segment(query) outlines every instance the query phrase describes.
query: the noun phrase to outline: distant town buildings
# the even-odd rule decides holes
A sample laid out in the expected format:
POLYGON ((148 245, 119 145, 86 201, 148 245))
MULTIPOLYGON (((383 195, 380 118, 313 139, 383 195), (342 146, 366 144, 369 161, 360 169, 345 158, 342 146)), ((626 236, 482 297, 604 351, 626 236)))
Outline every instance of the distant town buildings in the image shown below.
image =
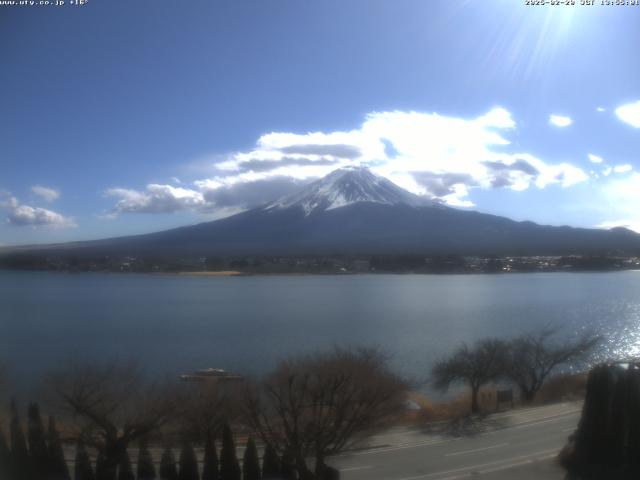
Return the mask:
POLYGON ((238 272, 246 274, 306 273, 315 274, 413 273, 514 273, 568 271, 608 271, 640 269, 640 257, 628 257, 612 255, 590 256, 516 256, 496 257, 447 255, 437 256, 411 255, 407 254, 373 256, 357 255, 212 257, 180 258, 137 257, 129 256, 88 258, 55 256, 48 257, 26 254, 14 254, 0 257, 0 268, 32 270, 111 272, 168 273, 210 272, 238 272))

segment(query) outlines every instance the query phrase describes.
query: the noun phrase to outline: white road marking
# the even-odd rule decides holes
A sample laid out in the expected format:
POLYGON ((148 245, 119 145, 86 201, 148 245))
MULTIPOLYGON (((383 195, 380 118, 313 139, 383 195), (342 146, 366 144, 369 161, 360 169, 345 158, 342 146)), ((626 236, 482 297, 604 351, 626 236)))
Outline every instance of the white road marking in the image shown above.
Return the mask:
POLYGON ((556 452, 543 456, 532 458, 525 460, 508 464, 503 465, 496 467, 488 469, 482 470, 478 473, 484 474, 491 473, 516 467, 526 465, 539 461, 551 459, 557 457, 557 452, 556 452))
POLYGON ((405 449, 416 448, 426 446, 434 446, 453 442, 462 440, 464 438, 454 438, 443 440, 433 440, 422 442, 404 445, 400 445, 392 447, 375 448, 368 450, 358 452, 350 453, 346 453, 334 456, 334 457, 347 457, 369 455, 374 455, 379 453, 383 453, 396 451, 405 449))
POLYGON ((371 464, 368 466, 349 467, 340 469, 341 472, 354 471, 368 469, 372 468, 371 464))
POLYGON ((512 427, 508 427, 503 430, 514 429, 518 429, 527 428, 531 426, 535 426, 548 423, 557 422, 558 418, 549 418, 551 419, 541 421, 522 424, 518 424, 512 427))
POLYGON ((457 480, 470 477, 474 477, 479 475, 483 475, 496 472, 531 464, 536 461, 540 461, 549 459, 553 458, 557 455, 555 453, 546 456, 529 459, 509 464, 503 465, 489 469, 481 470, 475 470, 468 472, 463 473, 465 474, 440 478, 439 480, 457 480))
POLYGON ((499 444, 475 449, 463 451, 449 453, 444 455, 446 457, 456 456, 474 453, 481 452, 487 450, 503 447, 509 445, 508 443, 503 443, 499 444))
MULTIPOLYGON (((539 459, 548 458, 557 454, 557 449, 541 451, 526 455, 514 457, 507 459, 501 460, 475 465, 458 468, 456 469, 420 475, 400 478, 394 480, 416 480, 429 478, 442 475, 453 474, 465 472, 462 476, 466 476, 483 468, 484 467, 496 466, 495 469, 507 469, 516 466, 524 461, 525 463, 539 459), (509 462, 505 464, 504 462, 509 462)), ((456 478, 460 478, 459 474, 458 476, 453 476, 445 477, 439 480, 451 480, 456 478)))

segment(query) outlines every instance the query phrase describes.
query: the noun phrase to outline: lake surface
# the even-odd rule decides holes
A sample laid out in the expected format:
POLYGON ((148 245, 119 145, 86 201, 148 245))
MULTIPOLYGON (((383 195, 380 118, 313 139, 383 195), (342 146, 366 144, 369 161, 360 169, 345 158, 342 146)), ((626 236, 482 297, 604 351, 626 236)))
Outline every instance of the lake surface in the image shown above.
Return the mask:
POLYGON ((264 374, 285 356, 340 345, 378 345, 393 355, 393 365, 399 372, 417 379, 426 378, 431 363, 464 341, 470 342, 485 336, 511 336, 550 324, 561 326, 563 335, 571 337, 591 328, 607 336, 600 350, 601 356, 623 356, 640 353, 640 272, 511 274, 505 275, 395 275, 206 277, 123 274, 69 274, 2 271, 0 275, 0 359, 8 364, 13 380, 35 382, 39 375, 69 361, 81 362, 110 359, 134 359, 150 374, 175 375, 206 367, 216 367, 252 375, 264 374))

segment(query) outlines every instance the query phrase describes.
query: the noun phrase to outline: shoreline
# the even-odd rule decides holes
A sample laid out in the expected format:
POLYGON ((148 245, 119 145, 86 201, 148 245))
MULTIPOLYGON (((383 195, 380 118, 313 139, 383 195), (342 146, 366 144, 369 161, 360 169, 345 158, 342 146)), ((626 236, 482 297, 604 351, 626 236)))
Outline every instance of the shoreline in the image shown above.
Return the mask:
POLYGON ((65 274, 93 274, 116 275, 140 275, 163 276, 204 277, 259 277, 282 276, 414 276, 497 276, 551 274, 599 274, 633 272, 640 272, 638 268, 620 269, 592 269, 586 270, 573 269, 538 271, 481 272, 460 272, 456 271, 446 272, 392 271, 380 271, 358 272, 351 271, 341 272, 284 272, 247 272, 231 270, 211 271, 127 271, 105 270, 79 270, 57 269, 30 269, 0 268, 0 273, 42 273, 65 274))
MULTIPOLYGON (((224 271, 182 271, 174 273, 179 276, 188 276, 211 277, 220 277, 243 276, 251 275, 245 272, 230 270, 226 270, 224 271)), ((122 273, 127 273, 126 271, 122 273)), ((169 275, 172 273, 168 273, 169 275)))

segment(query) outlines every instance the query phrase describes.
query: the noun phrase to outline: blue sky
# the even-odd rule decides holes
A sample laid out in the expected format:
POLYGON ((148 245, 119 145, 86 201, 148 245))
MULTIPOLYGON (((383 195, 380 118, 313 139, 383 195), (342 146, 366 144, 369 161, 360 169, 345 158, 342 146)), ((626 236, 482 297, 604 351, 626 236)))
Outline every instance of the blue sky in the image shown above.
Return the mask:
POLYGON ((640 128, 640 6, 531 7, 514 0, 461 1, 445 0, 285 0, 160 2, 156 0, 90 0, 84 7, 0 7, 0 245, 53 242, 141 233, 218 218, 282 195, 339 166, 363 164, 416 193, 436 197, 450 205, 545 223, 584 226, 627 225, 640 231, 640 128))

